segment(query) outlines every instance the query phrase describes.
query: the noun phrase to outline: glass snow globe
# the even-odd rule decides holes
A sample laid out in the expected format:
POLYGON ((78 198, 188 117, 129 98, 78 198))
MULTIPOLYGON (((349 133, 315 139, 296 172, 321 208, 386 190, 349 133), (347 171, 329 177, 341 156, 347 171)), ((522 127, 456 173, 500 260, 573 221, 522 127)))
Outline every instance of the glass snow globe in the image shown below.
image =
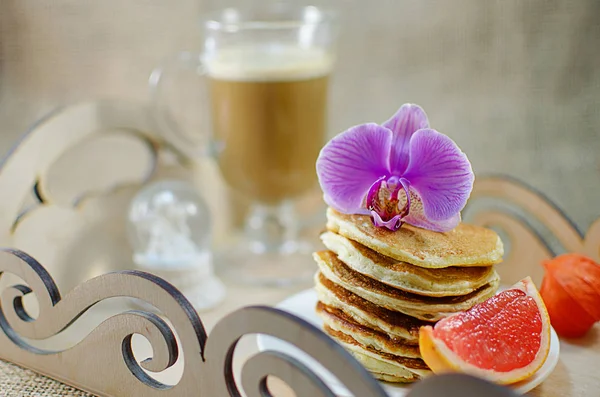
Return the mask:
POLYGON ((131 202, 128 215, 129 236, 133 250, 133 260, 138 268, 163 278, 171 283, 182 292, 197 310, 206 310, 215 306, 225 298, 225 286, 214 274, 211 246, 212 229, 210 211, 203 198, 192 185, 182 181, 160 181, 149 185, 140 191, 131 202))

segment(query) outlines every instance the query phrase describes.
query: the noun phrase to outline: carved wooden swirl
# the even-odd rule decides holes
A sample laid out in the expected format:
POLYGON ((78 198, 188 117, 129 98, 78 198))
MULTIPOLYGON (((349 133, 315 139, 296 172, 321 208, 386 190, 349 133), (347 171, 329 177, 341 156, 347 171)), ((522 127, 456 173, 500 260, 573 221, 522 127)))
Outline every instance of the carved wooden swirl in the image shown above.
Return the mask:
MULTIPOLYGON (((224 318, 214 327, 206 349, 207 364, 217 372, 225 368, 225 384, 228 389, 218 389, 216 395, 229 395, 237 397, 241 395, 233 380, 231 369, 233 355, 236 343, 244 334, 265 334, 273 336, 296 345, 327 368, 356 396, 386 396, 379 383, 355 360, 339 345, 317 328, 303 320, 288 313, 273 308, 255 307, 247 307, 224 318)), ((334 395, 315 375, 296 359, 273 352, 263 352, 246 362, 242 374, 243 385, 245 390, 255 396, 271 397, 271 395, 265 385, 265 376, 269 374, 279 377, 295 390, 303 392, 297 396, 319 396, 328 397, 334 395)))
MULTIPOLYGON (((28 130, 0 163, 0 246, 17 248, 30 253, 44 263, 63 290, 69 290, 89 279, 101 274, 134 266, 131 260, 131 248, 127 241, 125 215, 132 198, 143 185, 150 181, 169 178, 192 182, 196 175, 194 169, 180 152, 174 151, 156 131, 149 115, 150 107, 142 103, 123 101, 95 101, 74 104, 56 110, 45 116, 28 130)), ((8 282, 9 277, 4 277, 4 285, 8 282)))
POLYGON ((292 315, 268 307, 251 307, 242 309, 228 316, 217 324, 208 340, 200 318, 180 292, 161 279, 143 272, 127 271, 108 274, 89 280, 62 297, 51 277, 39 263, 21 251, 2 249, 0 253, 0 274, 13 273, 28 285, 15 285, 1 292, 0 304, 0 358, 20 364, 53 378, 102 396, 185 396, 192 395, 207 396, 241 396, 243 390, 250 396, 272 396, 266 382, 267 375, 275 375, 287 383, 300 396, 334 396, 332 392, 318 376, 294 358, 275 352, 259 353, 246 362, 242 371, 242 386, 235 383, 232 365, 236 344, 246 334, 268 334, 295 344, 324 365, 356 396, 386 396, 380 384, 340 346, 314 326, 292 315), (165 318, 143 311, 127 311, 107 319, 76 345, 64 351, 47 351, 36 348, 26 341, 48 338, 64 330, 88 309, 99 302, 117 296, 138 298, 157 308, 165 318), (160 372, 172 366, 182 353, 184 361, 183 377, 176 385, 163 385, 145 371, 160 372), (152 345, 153 357, 138 364, 132 352, 131 339, 134 334, 143 335, 152 345), (23 296, 34 293, 40 308, 38 318, 30 317, 23 305, 23 296), (180 347, 176 341, 175 332, 181 342, 180 347))
POLYGON ((467 208, 467 220, 483 226, 500 228, 508 236, 510 248, 505 254, 504 261, 498 268, 506 283, 511 283, 527 275, 531 275, 534 281, 539 284, 543 275, 542 261, 564 252, 575 252, 587 255, 600 262, 600 219, 594 221, 585 236, 562 210, 542 193, 515 179, 502 176, 490 176, 477 178, 471 197, 471 203, 481 198, 491 198, 503 204, 518 208, 526 214, 522 217, 499 208, 485 208, 474 213, 467 208), (553 248, 549 239, 538 232, 531 224, 530 219, 536 220, 539 224, 543 225, 560 244, 562 249, 553 248))
POLYGON ((62 298, 51 277, 38 262, 21 251, 1 250, 0 255, 0 273, 10 272, 22 279, 27 285, 16 285, 2 292, 0 303, 0 326, 15 347, 2 357, 100 395, 151 395, 152 391, 177 389, 179 385, 197 382, 197 375, 190 370, 202 364, 202 354, 206 340, 206 334, 198 315, 185 298, 174 288, 163 280, 146 273, 129 271, 107 274, 87 281, 62 298), (44 339, 61 332, 93 305, 103 300, 118 296, 134 297, 145 301, 164 313, 173 325, 173 330, 165 320, 155 314, 138 311, 128 311, 107 319, 82 341, 70 349, 60 352, 42 351, 29 345, 24 338, 35 339, 44 339), (172 366, 181 352, 175 341, 175 329, 186 352, 184 359, 189 371, 185 371, 179 384, 173 387, 159 383, 141 369, 158 373, 172 366), (152 345, 154 357, 139 364, 134 358, 131 347, 132 334, 142 334, 152 345), (29 316, 22 306, 22 296, 34 292, 39 304, 39 316, 35 319, 29 316), (137 378, 140 387, 127 393, 114 394, 106 385, 119 384, 132 384, 132 377, 137 378))
MULTIPOLYGON (((5 240, 5 234, 12 230, 16 220, 19 216, 24 197, 35 187, 39 199, 43 190, 36 186, 45 175, 52 163, 74 146, 104 129, 118 129, 129 131, 147 146, 152 156, 156 157, 157 138, 150 133, 153 129, 144 108, 132 103, 104 101, 96 103, 82 103, 58 109, 41 119, 26 132, 0 163, 0 198, 4 204, 0 214, 0 235, 5 240)), ((149 178, 154 169, 150 169, 143 179, 149 178)), ((46 201, 50 197, 43 197, 46 201)))

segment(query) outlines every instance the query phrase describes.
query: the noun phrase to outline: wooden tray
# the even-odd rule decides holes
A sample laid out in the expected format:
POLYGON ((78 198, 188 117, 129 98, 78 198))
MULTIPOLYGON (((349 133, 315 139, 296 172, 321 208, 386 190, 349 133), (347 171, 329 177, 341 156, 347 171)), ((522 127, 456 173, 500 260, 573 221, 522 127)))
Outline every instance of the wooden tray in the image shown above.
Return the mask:
MULTIPOLYGON (((329 369, 356 396, 386 396, 380 384, 340 346, 317 328, 290 314, 269 307, 247 307, 228 315, 219 322, 208 336, 199 317, 184 296, 167 282, 147 273, 120 270, 117 264, 131 253, 124 248, 124 211, 132 195, 144 182, 164 176, 197 181, 194 166, 153 132, 146 107, 122 103, 102 102, 75 105, 53 114, 36 125, 0 165, 0 237, 2 245, 16 248, 0 250, 0 358, 23 366, 80 389, 102 396, 200 395, 208 397, 239 396, 242 389, 248 397, 271 396, 265 377, 272 374, 284 381, 300 396, 333 396, 319 377, 293 358, 274 352, 257 353, 245 362, 239 377, 234 376, 232 363, 238 340, 246 334, 268 334, 295 344, 329 369), (86 194, 52 187, 52 167, 68 150, 85 144, 86 138, 103 131, 105 141, 116 140, 121 150, 107 154, 129 166, 115 169, 120 178, 100 178, 98 184, 86 186, 86 194), (113 297, 140 299, 157 308, 160 314, 130 309, 106 319, 84 338, 67 349, 37 347, 32 341, 47 339, 67 331, 89 308, 113 297), (174 385, 163 384, 152 375, 172 367, 180 356, 183 362, 182 378, 174 385), (136 359, 132 346, 133 335, 142 335, 152 346, 153 356, 146 360, 136 359), (39 314, 31 312, 26 302, 34 294, 39 314), (45 266, 21 250, 33 253, 45 266), (60 275, 58 285, 49 273, 60 275), (59 289, 70 291, 63 298, 59 289)), ((548 198, 517 181, 496 176, 478 178, 464 219, 499 230, 508 246, 506 262, 497 268, 507 283, 530 274, 538 284, 542 274, 540 261, 563 251, 580 252, 600 260, 600 221, 596 221, 584 236, 548 198)), ((472 378, 456 375, 430 378, 415 387, 410 396, 431 396, 442 391, 470 395, 509 396, 511 391, 472 378)), ((84 177, 77 185, 87 183, 84 177)))

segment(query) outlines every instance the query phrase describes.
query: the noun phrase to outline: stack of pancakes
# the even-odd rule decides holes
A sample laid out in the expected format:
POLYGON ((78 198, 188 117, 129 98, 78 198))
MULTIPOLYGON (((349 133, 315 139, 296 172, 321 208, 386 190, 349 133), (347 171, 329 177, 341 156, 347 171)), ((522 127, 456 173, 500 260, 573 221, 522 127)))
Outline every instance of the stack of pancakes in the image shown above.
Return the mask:
POLYGON ((420 325, 429 325, 453 313, 464 311, 494 295, 499 285, 499 278, 492 265, 501 261, 503 250, 501 239, 493 231, 472 225, 462 224, 450 232, 440 233, 405 225, 395 232, 375 227, 368 216, 342 214, 328 208, 327 215, 327 230, 320 237, 328 250, 314 253, 314 257, 319 267, 315 280, 318 297, 317 312, 324 322, 325 331, 349 350, 376 378, 391 382, 412 382, 428 374, 429 370, 420 355, 418 341, 420 325))

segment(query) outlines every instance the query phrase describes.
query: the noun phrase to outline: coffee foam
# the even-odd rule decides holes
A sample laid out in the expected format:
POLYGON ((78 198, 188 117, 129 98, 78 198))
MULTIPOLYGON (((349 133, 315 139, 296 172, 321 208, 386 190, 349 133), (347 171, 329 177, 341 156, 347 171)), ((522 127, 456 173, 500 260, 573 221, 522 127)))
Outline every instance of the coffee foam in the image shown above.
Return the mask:
POLYGON ((226 80, 245 81, 265 81, 302 80, 324 76, 331 71, 333 64, 333 55, 321 49, 306 49, 295 46, 259 47, 254 46, 239 47, 220 49, 211 56, 204 59, 208 75, 213 78, 226 80))

